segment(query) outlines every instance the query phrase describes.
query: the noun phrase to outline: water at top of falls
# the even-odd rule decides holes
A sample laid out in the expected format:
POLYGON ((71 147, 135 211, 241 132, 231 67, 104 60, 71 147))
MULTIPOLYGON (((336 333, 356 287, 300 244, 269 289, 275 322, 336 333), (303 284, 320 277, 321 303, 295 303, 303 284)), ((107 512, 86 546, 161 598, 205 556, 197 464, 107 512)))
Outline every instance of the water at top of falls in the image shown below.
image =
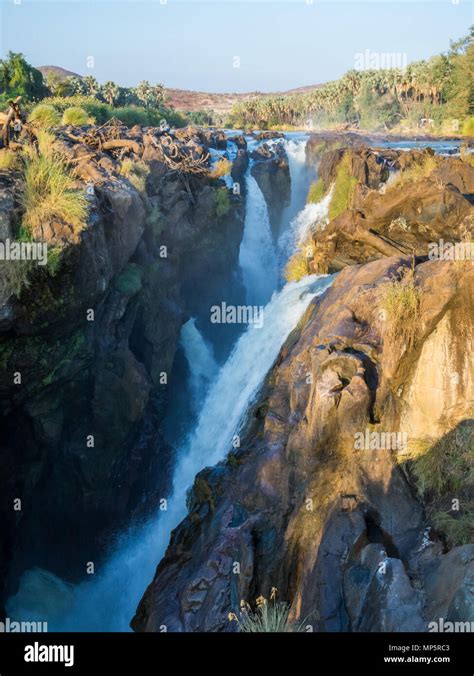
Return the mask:
POLYGON ((284 211, 282 217, 282 228, 277 250, 272 234, 266 200, 256 180, 251 174, 252 160, 246 176, 247 191, 244 235, 240 249, 239 262, 246 291, 246 303, 253 305, 266 304, 275 289, 279 288, 279 272, 285 265, 290 253, 288 248, 294 239, 285 234, 291 230, 291 222, 305 204, 309 181, 306 163, 306 151, 307 134, 293 138, 254 142, 255 147, 263 142, 270 146, 280 144, 284 145, 288 158, 291 183, 291 200, 289 205, 284 211))
POLYGON ((260 306, 266 304, 277 287, 278 277, 278 262, 272 236, 266 200, 256 180, 251 173, 250 167, 246 175, 247 194, 246 199, 246 209, 244 233, 239 252, 239 263, 246 292, 246 304, 260 306))
POLYGON ((291 200, 290 204, 285 211, 282 218, 282 222, 284 226, 289 224, 300 210, 305 206, 309 184, 309 177, 310 173, 306 164, 306 151, 307 137, 293 139, 286 139, 284 144, 288 158, 291 181, 291 200))
MULTIPOLYGON (((138 603, 153 575, 157 565, 164 554, 171 532, 186 514, 186 494, 196 475, 202 468, 213 465, 223 459, 230 449, 233 436, 238 432, 249 407, 256 397, 267 373, 273 364, 283 343, 296 325, 313 298, 326 290, 332 282, 332 277, 314 275, 297 282, 289 283, 273 297, 264 310, 263 324, 260 329, 250 324, 237 342, 232 353, 212 384, 202 407, 196 426, 178 452, 173 482, 173 494, 168 500, 167 511, 159 511, 149 523, 122 537, 101 571, 96 572, 95 579, 82 583, 75 588, 68 611, 61 620, 43 615, 51 630, 76 631, 127 631, 138 603)), ((21 603, 16 599, 16 617, 22 620, 21 603)))
POLYGON ((182 326, 180 340, 189 368, 189 386, 192 397, 196 405, 201 401, 211 382, 216 376, 218 369, 218 365, 215 361, 211 346, 206 341, 196 325, 196 318, 191 318, 182 326))

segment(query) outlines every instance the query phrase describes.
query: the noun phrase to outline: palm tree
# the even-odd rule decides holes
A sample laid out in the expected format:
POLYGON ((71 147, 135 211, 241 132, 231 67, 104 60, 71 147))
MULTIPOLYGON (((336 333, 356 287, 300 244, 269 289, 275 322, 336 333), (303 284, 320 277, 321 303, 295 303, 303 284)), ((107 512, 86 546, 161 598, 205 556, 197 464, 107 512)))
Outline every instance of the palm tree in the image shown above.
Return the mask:
POLYGON ((82 81, 86 90, 86 94, 93 97, 98 94, 100 90, 100 86, 98 82, 94 77, 89 75, 83 78, 82 81))
POLYGON ((109 105, 113 107, 118 98, 119 94, 120 94, 120 90, 119 86, 112 81, 107 81, 101 88, 101 94, 105 100, 109 105))

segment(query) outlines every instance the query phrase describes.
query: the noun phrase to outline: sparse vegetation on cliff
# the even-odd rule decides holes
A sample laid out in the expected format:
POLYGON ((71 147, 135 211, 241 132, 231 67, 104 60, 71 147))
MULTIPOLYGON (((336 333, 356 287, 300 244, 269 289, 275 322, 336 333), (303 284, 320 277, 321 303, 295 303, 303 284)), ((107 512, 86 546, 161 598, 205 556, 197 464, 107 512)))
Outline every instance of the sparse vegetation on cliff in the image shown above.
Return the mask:
POLYGON ((22 204, 24 209, 23 224, 29 232, 36 230, 40 231, 43 224, 52 220, 59 220, 71 226, 76 234, 80 232, 85 225, 88 211, 86 198, 84 192, 76 189, 74 180, 65 160, 58 149, 54 137, 45 131, 38 133, 38 147, 30 146, 25 147, 24 154, 24 188, 22 196, 22 204))
POLYGON ((420 290, 417 286, 414 279, 413 270, 404 275, 401 279, 394 279, 384 286, 381 298, 380 305, 385 314, 385 319, 387 323, 387 332, 393 338, 399 337, 404 340, 409 348, 414 345, 416 339, 417 323, 419 318, 421 294, 420 290))
POLYGON ((292 622, 289 615, 290 609, 289 605, 283 602, 276 601, 277 588, 272 588, 269 601, 263 595, 256 599, 256 607, 254 611, 248 602, 241 601, 239 614, 229 613, 229 621, 237 623, 239 632, 246 633, 297 633, 305 631, 304 627, 300 624, 292 622))
POLYGON ((411 183, 414 183, 428 177, 438 166, 438 161, 435 155, 425 155, 421 161, 422 162, 414 162, 406 169, 400 171, 390 185, 390 189, 399 189, 411 183))
POLYGON ((452 491, 459 491, 472 475, 474 466, 474 449, 469 447, 469 440, 458 432, 453 431, 439 440, 427 439, 417 440, 410 445, 410 456, 412 460, 412 469, 419 492, 423 496, 430 494, 438 497, 452 491))
POLYGON ((444 533, 449 547, 454 547, 471 543, 474 536, 474 501, 469 501, 461 506, 460 512, 446 511, 438 511, 433 514, 432 521, 436 529, 444 533))
POLYGON ((222 158, 216 163, 211 172, 211 177, 216 179, 224 177, 230 173, 232 167, 232 163, 226 158, 222 158))
POLYGON ((215 192, 214 197, 214 209, 217 217, 220 218, 226 215, 230 210, 231 204, 227 188, 220 188, 215 192))
POLYGON ((115 287, 122 293, 129 295, 133 295, 139 292, 142 287, 142 271, 140 267, 133 263, 129 263, 115 281, 115 287))
POLYGON ((350 207, 357 181, 352 175, 351 170, 350 157, 347 153, 342 159, 338 167, 332 196, 329 208, 329 217, 331 220, 335 218, 345 211, 350 207))
POLYGON ((146 180, 150 170, 147 164, 142 161, 136 161, 126 157, 122 162, 120 168, 120 173, 128 179, 138 192, 144 192, 146 187, 146 180))
POLYGON ((23 261, 1 261, 0 268, 2 278, 1 280, 2 292, 6 295, 13 295, 19 298, 23 289, 29 286, 30 282, 30 276, 35 265, 34 261, 25 260, 23 261))
POLYGON ((427 505, 429 516, 435 528, 444 534, 450 547, 466 544, 472 541, 474 534, 474 501, 472 497, 472 488, 474 484, 474 453, 472 424, 466 421, 439 439, 426 438, 415 440, 410 443, 408 456, 410 471, 414 479, 417 490, 427 505))
POLYGON ((312 258, 310 254, 311 249, 306 247, 296 252, 289 260, 285 269, 285 279, 289 282, 298 281, 312 272, 310 265, 312 258))
POLYGON ((307 203, 315 203, 319 202, 323 198, 326 191, 322 178, 317 179, 319 180, 313 182, 310 187, 308 193, 307 199, 307 203))

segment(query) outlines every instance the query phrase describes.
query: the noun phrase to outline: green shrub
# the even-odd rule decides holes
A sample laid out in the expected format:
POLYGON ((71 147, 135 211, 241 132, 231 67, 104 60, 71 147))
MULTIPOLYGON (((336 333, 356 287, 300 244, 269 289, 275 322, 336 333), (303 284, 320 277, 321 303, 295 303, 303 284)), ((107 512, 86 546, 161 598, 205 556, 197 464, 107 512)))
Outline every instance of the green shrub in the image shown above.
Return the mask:
POLYGON ((412 442, 409 446, 409 457, 412 471, 419 491, 421 495, 441 496, 452 491, 458 492, 474 478, 474 449, 472 445, 473 437, 472 431, 467 425, 458 427, 437 441, 428 438, 412 442))
POLYGON ((241 601, 239 614, 230 612, 228 616, 230 622, 236 621, 239 632, 246 633, 298 633, 306 631, 301 623, 295 623, 290 620, 289 613, 290 609, 288 604, 276 601, 276 589, 272 587, 270 601, 261 596, 256 599, 256 607, 254 611, 246 601, 241 601))
POLYGON ((69 97, 54 96, 43 99, 41 104, 53 109, 56 114, 54 124, 59 124, 61 117, 68 108, 82 108, 88 116, 94 118, 96 124, 101 125, 113 117, 118 117, 126 126, 133 126, 137 123, 141 126, 158 126, 164 118, 170 126, 181 127, 185 126, 188 121, 181 113, 167 108, 145 108, 133 105, 114 108, 108 104, 104 103, 93 97, 82 95, 77 95, 69 97))
POLYGON ((149 126, 149 115, 146 110, 135 106, 128 106, 114 109, 114 115, 127 126, 131 127, 137 124, 141 126, 149 126))
POLYGON ((19 260, 17 261, 0 261, 0 278, 1 292, 3 297, 7 297, 12 294, 20 298, 22 290, 30 285, 30 276, 37 262, 30 260, 19 260))
POLYGON ((463 125, 463 127, 462 132, 464 136, 474 137, 474 117, 471 117, 466 119, 463 125))
POLYGON ((74 106, 65 110, 62 117, 62 125, 69 125, 80 126, 88 124, 92 124, 94 120, 88 114, 83 108, 74 106))
POLYGON ((347 153, 342 159, 337 169, 336 178, 329 208, 329 217, 331 220, 335 218, 345 211, 350 208, 357 180, 351 174, 350 156, 347 153))
POLYGON ((472 543, 474 536, 474 502, 469 502, 460 513, 441 511, 436 512, 432 515, 431 519, 436 529, 444 533, 449 547, 454 547, 472 543))
POLYGON ((158 205, 154 205, 150 211, 146 218, 146 225, 152 229, 154 235, 158 236, 162 233, 165 226, 165 222, 162 214, 160 209, 158 205))
POLYGON ((220 218, 224 216, 229 212, 231 208, 231 204, 227 188, 219 188, 214 195, 214 208, 216 216, 220 218))
POLYGON ((29 116, 29 121, 42 128, 50 128, 59 125, 60 121, 60 117, 58 112, 53 106, 42 103, 33 108, 29 116))
POLYGON ((140 291, 142 287, 142 271, 140 267, 133 263, 129 263, 115 281, 115 286, 122 294, 134 295, 140 291))
POLYGON ((323 198, 325 194, 325 188, 324 183, 322 178, 317 179, 319 180, 313 182, 310 187, 307 198, 307 203, 316 203, 320 202, 323 198))
POLYGON ((59 246, 54 246, 52 247, 48 247, 47 254, 47 262, 46 267, 48 272, 51 277, 55 277, 58 273, 61 267, 62 259, 62 248, 59 246))
POLYGON ((61 116, 68 108, 82 108, 89 116, 93 117, 97 124, 104 124, 113 114, 113 109, 105 103, 102 103, 93 97, 78 95, 70 97, 50 97, 43 100, 43 103, 52 106, 61 116))

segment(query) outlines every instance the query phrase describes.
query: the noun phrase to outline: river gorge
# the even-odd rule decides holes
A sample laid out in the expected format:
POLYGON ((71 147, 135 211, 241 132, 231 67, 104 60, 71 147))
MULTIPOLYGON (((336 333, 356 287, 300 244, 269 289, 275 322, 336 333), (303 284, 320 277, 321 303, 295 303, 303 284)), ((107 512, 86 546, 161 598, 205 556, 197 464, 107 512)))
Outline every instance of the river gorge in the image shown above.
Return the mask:
MULTIPOLYGON (((474 218, 474 173, 472 149, 455 139, 412 139, 347 132, 244 132, 191 127, 172 129, 110 127, 100 144, 86 142, 73 128, 59 128, 55 141, 75 168, 78 184, 87 191, 90 211, 86 228, 77 236, 67 223, 55 222, 36 234, 52 246, 65 246, 58 272, 38 275, 17 296, 3 279, 0 320, 2 425, 1 432, 3 510, 8 515, 0 539, 3 615, 19 621, 45 621, 57 631, 234 631, 241 606, 274 593, 288 605, 291 620, 315 631, 425 631, 432 620, 474 621, 472 515, 474 370, 473 353, 474 270, 470 256, 474 218), (465 243, 465 258, 429 254, 438 243, 465 243), (123 150, 141 168, 142 182, 118 172, 123 150), (10 508, 20 498, 21 510, 10 508)), ((0 219, 2 238, 14 235, 20 209, 18 173, 0 171, 0 219)))

